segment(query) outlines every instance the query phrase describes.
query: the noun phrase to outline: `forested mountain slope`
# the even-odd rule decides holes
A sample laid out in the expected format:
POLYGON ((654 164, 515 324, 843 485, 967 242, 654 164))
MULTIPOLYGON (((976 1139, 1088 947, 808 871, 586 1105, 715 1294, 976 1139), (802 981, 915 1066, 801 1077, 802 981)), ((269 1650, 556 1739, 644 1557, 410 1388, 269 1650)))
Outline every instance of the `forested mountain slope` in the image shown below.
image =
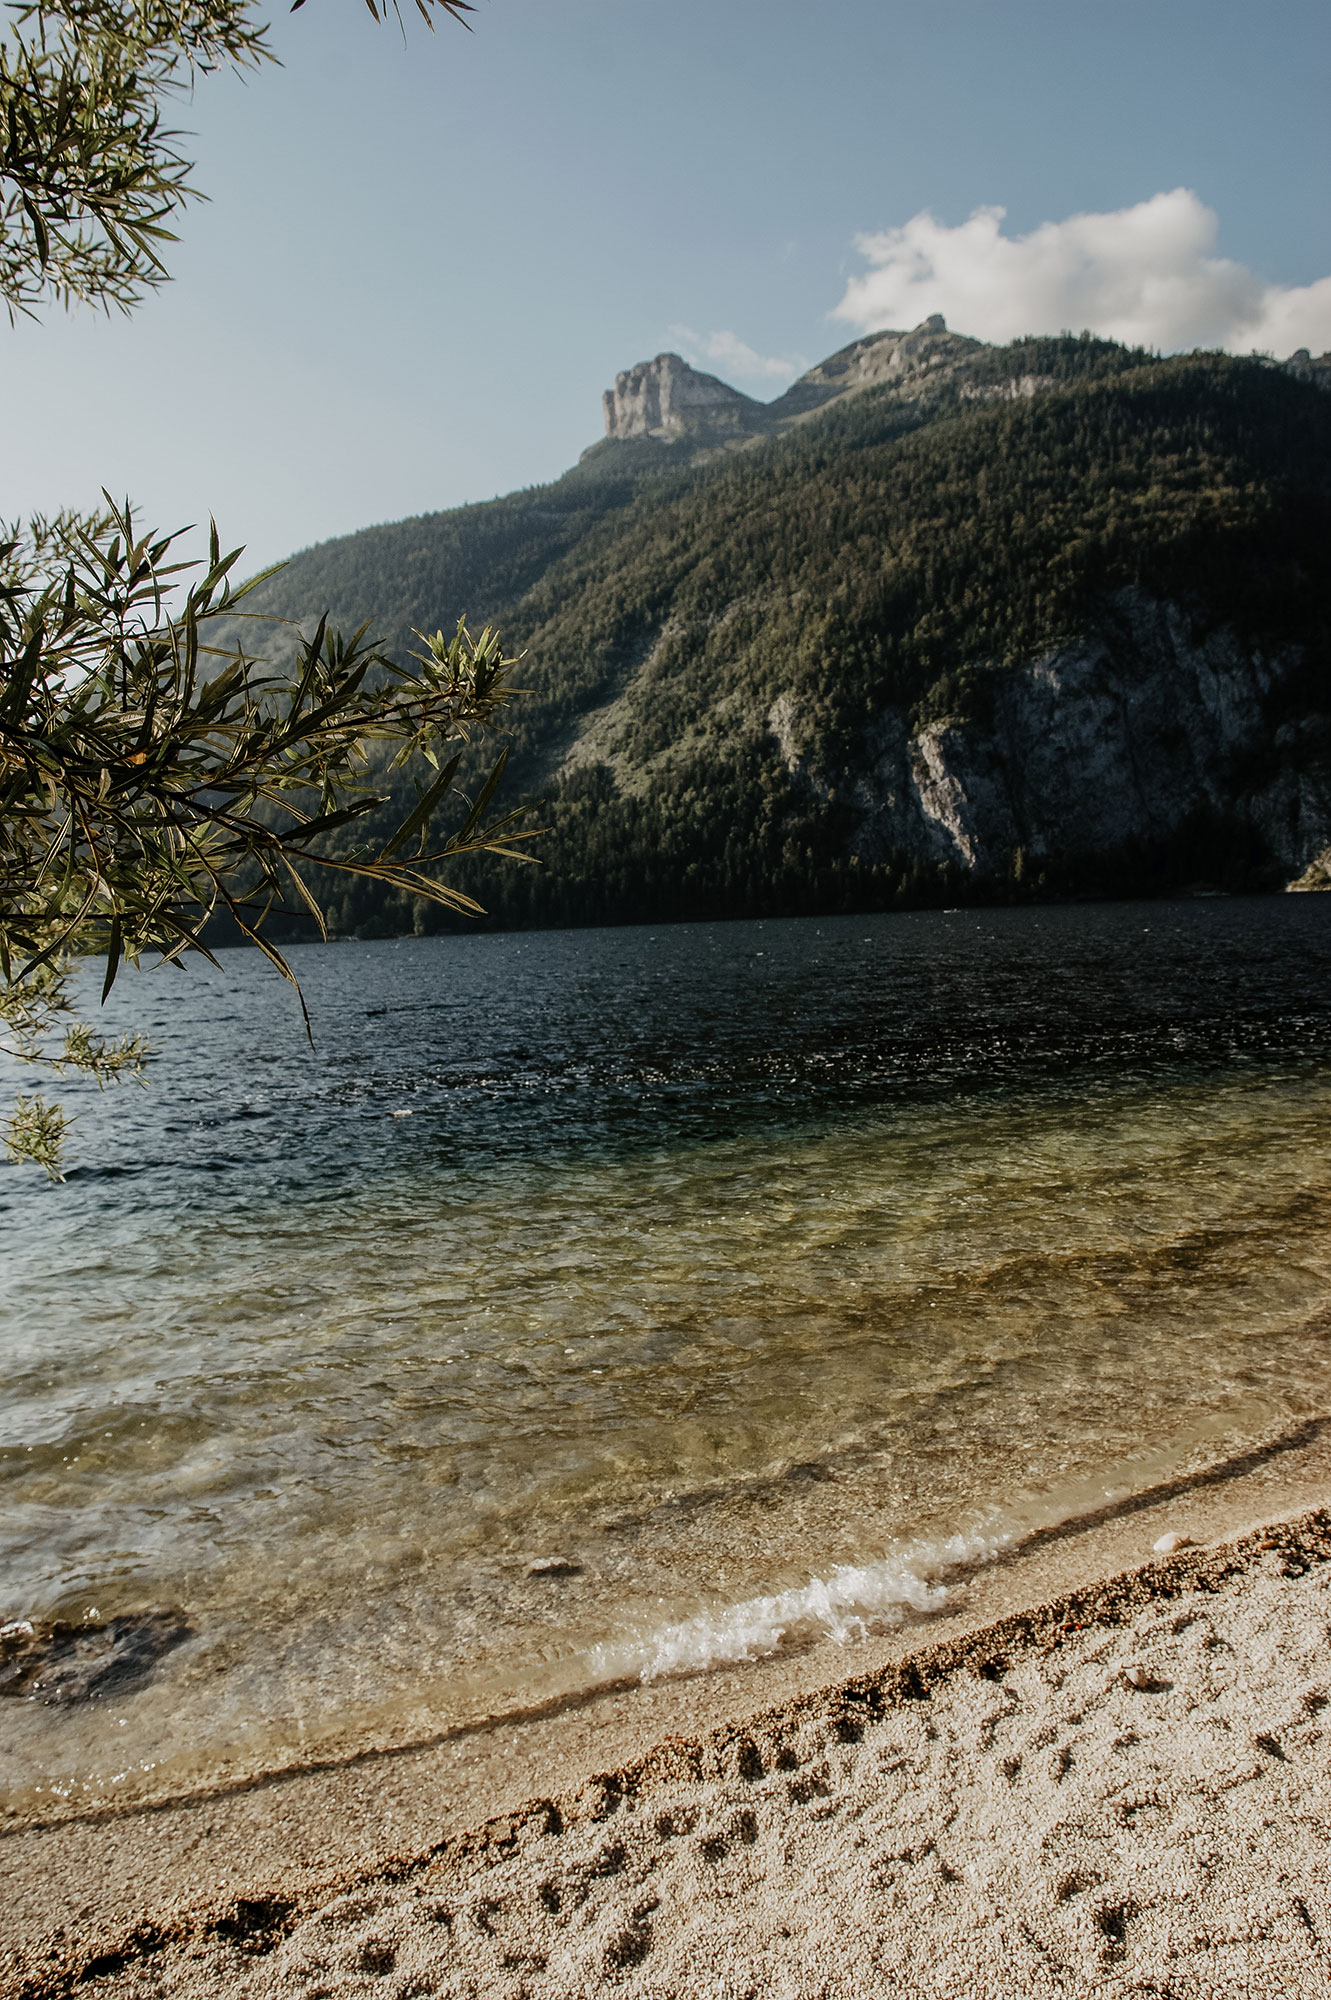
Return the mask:
MULTIPOLYGON (((1209 354, 1162 360, 1083 337, 984 348, 931 325, 846 349, 765 412, 686 410, 673 431, 611 436, 553 487, 352 537, 300 556, 267 591, 273 610, 374 620, 395 644, 457 617, 494 618, 527 658, 512 725, 509 795, 546 799, 541 869, 478 864, 458 879, 503 923, 619 921, 1151 889, 1198 881, 1234 888, 1283 885, 1331 842, 1331 397, 1312 371, 1209 354)), ((342 928, 433 922, 433 917, 336 892, 342 928)))

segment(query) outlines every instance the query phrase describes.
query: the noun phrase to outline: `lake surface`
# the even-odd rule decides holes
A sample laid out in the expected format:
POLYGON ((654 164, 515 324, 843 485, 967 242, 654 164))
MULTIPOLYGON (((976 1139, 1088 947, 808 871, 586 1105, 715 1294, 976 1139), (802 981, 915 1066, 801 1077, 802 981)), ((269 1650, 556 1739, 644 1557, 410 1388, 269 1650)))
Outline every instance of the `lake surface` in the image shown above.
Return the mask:
POLYGON ((289 993, 255 954, 225 953, 223 969, 122 977, 107 1015, 150 1031, 158 1054, 149 1091, 65 1092, 79 1113, 65 1186, 17 1168, 0 1172, 0 1619, 184 1613, 190 1633, 139 1691, 78 1706, 0 1700, 0 1798, 13 1809, 165 1788, 425 1732, 632 1675, 698 1670, 826 1633, 927 1616, 939 1590, 1006 1541, 1331 1405, 1331 898, 1293 897, 408 940, 294 952, 315 1026, 311 1051, 289 993))

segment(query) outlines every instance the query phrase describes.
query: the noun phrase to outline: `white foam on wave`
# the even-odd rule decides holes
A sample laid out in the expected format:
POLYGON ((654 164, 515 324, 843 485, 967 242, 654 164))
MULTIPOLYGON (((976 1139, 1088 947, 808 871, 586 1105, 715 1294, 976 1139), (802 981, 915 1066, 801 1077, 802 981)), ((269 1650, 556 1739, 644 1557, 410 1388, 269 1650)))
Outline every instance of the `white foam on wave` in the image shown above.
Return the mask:
POLYGON ((861 1565, 840 1565, 800 1586, 711 1608, 679 1621, 593 1648, 590 1660, 597 1680, 616 1681, 634 1677, 643 1682, 766 1658, 789 1645, 826 1639, 842 1645, 899 1625, 910 1615, 928 1616, 940 1612, 950 1600, 952 1589, 934 1579, 945 1572, 989 1561, 1012 1535, 1001 1533, 957 1535, 935 1543, 917 1543, 893 1556, 861 1565))
MULTIPOLYGON (((689 1617, 644 1630, 641 1626, 593 1647, 584 1657, 596 1686, 635 1678, 645 1683, 769 1657, 786 1647, 829 1640, 842 1645, 903 1624, 908 1618, 936 1615, 955 1598, 959 1573, 978 1568, 1042 1532, 1119 1507, 1131 1495, 1141 1495, 1180 1477, 1206 1446, 1221 1441, 1232 1450, 1236 1436, 1231 1412, 1215 1412, 1167 1442, 1096 1472, 1081 1471, 1050 1492, 1018 1491, 953 1535, 902 1541, 882 1557, 860 1564, 842 1564, 793 1588, 705 1608, 689 1617)), ((1267 1428, 1260 1431, 1250 1416, 1242 1434, 1249 1441, 1285 1435, 1276 1418, 1289 1416, 1272 1408, 1267 1428)))

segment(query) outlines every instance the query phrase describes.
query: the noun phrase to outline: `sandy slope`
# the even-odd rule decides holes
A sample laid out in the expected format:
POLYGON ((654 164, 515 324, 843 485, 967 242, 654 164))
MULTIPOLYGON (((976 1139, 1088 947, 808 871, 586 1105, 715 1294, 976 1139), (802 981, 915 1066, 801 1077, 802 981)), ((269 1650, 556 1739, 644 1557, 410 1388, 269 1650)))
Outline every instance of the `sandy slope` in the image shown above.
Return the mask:
POLYGON ((305 1914, 252 1911, 253 1936, 229 1939, 200 1920, 80 1982, 80 1992, 330 2000, 345 1995, 551 2000, 617 1993, 645 2000, 852 2000, 871 1995, 1325 1995, 1331 1988, 1331 1641, 1331 1513, 1318 1512, 1217 1548, 1187 1552, 692 1743, 665 1744, 640 1763, 481 1829, 305 1914))

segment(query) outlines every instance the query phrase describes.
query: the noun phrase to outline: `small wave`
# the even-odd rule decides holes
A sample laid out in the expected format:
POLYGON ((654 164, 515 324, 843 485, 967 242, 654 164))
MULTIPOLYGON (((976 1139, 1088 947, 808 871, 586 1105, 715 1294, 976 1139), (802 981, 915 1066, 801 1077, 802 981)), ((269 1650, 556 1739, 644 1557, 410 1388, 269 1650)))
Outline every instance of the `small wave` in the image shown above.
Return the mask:
POLYGON ((946 1572, 987 1562, 1012 1538, 1008 1533, 959 1535, 863 1565, 840 1565, 802 1585, 706 1610, 687 1619, 593 1648, 590 1657, 596 1680, 616 1681, 634 1678, 644 1682, 767 1658, 786 1647, 826 1639, 842 1645, 903 1623, 909 1615, 934 1616, 950 1602, 951 1588, 934 1580, 946 1572))

